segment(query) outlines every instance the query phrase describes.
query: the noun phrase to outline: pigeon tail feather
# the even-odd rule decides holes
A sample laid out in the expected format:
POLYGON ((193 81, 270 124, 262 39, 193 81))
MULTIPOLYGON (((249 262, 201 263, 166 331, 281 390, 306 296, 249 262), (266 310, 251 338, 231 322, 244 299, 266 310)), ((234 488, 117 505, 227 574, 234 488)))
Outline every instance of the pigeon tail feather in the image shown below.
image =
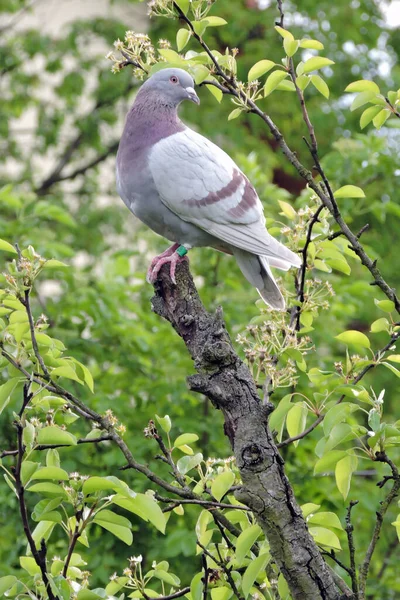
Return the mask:
POLYGON ((246 278, 257 290, 261 297, 268 305, 277 310, 284 310, 286 305, 283 297, 269 267, 268 259, 263 256, 259 256, 234 247, 233 251, 239 267, 246 278))

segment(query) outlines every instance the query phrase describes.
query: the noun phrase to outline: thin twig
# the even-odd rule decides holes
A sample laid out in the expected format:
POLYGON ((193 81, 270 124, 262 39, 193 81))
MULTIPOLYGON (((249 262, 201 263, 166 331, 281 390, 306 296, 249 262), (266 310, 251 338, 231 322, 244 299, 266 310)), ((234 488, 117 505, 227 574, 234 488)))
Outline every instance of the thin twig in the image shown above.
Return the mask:
POLYGON ((30 288, 25 290, 23 304, 25 308, 27 313, 33 350, 36 358, 44 374, 48 379, 49 373, 47 368, 40 354, 36 338, 35 332, 35 328, 33 316, 30 304, 30 288))
POLYGON ((205 506, 211 508, 230 509, 238 509, 246 511, 251 510, 247 507, 243 506, 231 505, 231 504, 192 498, 194 499, 182 499, 176 500, 172 498, 164 497, 156 493, 155 497, 158 501, 166 503, 173 503, 177 505, 184 504, 195 504, 205 506))
POLYGON ((375 456, 375 460, 388 464, 391 470, 393 478, 393 485, 387 496, 381 501, 380 508, 376 513, 376 520, 371 540, 364 559, 359 570, 359 584, 360 600, 364 600, 365 596, 367 579, 370 567, 370 563, 378 541, 384 517, 390 505, 398 495, 400 488, 400 475, 396 466, 385 452, 377 452, 375 456))
POLYGON ((349 552, 350 560, 350 565, 349 574, 351 578, 352 586, 352 591, 357 599, 358 593, 358 586, 356 565, 355 558, 355 550, 354 539, 353 535, 354 527, 351 522, 351 514, 352 508, 358 504, 358 501, 351 501, 348 507, 346 517, 346 529, 345 529, 347 536, 349 552))
MULTIPOLYGON (((16 465, 13 471, 15 479, 15 485, 18 501, 21 519, 26 538, 33 557, 40 570, 49 600, 59 600, 57 596, 53 593, 48 576, 46 562, 46 546, 44 540, 42 540, 40 550, 37 549, 29 524, 29 520, 25 500, 25 489, 22 482, 21 473, 23 458, 25 452, 25 448, 23 442, 23 425, 21 421, 15 422, 17 430, 17 436, 18 452, 16 465)), ((23 413, 32 396, 29 392, 27 383, 24 388, 23 404, 20 413, 20 419, 23 419, 23 413)))

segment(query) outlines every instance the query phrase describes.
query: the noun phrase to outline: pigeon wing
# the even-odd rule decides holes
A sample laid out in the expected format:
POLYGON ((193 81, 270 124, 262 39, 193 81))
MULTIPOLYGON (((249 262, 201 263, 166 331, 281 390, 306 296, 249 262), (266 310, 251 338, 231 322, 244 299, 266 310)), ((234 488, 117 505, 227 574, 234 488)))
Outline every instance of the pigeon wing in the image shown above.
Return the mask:
POLYGON ((156 143, 149 154, 149 168, 162 202, 173 212, 182 219, 196 225, 216 237, 236 247, 260 255, 274 257, 297 267, 300 263, 299 257, 272 237, 266 230, 262 204, 253 186, 229 156, 220 148, 193 130, 187 129, 167 137, 156 143))

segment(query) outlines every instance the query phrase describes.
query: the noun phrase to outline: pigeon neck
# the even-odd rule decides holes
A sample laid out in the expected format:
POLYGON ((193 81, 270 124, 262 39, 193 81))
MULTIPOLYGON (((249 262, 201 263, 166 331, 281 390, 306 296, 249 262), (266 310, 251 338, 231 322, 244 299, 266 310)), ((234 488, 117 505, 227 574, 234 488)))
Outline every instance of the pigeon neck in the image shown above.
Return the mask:
POLYGON ((126 125, 125 132, 132 142, 141 146, 142 148, 150 146, 162 139, 183 130, 185 126, 180 120, 177 113, 177 107, 169 104, 159 98, 154 97, 150 94, 141 94, 140 91, 128 115, 126 125))

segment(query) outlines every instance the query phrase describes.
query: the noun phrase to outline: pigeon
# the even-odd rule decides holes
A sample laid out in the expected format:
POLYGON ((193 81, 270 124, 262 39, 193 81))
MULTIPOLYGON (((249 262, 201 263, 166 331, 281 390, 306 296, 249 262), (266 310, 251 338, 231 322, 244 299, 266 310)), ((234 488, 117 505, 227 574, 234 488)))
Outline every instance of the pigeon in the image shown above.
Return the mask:
POLYGON ((185 100, 200 104, 192 78, 188 72, 178 68, 165 68, 155 73, 143 83, 127 116, 116 159, 116 175, 117 191, 126 205, 137 218, 158 234, 171 241, 173 245, 152 261, 147 274, 147 282, 154 283, 162 266, 169 263, 171 281, 175 282, 176 265, 186 259, 187 251, 194 247, 210 247, 234 256, 243 275, 258 291, 263 300, 273 309, 285 310, 285 301, 271 271, 271 266, 286 271, 292 266, 301 267, 300 257, 271 236, 266 230, 262 204, 252 184, 226 152, 203 136, 186 126, 178 117, 178 106, 185 100))

